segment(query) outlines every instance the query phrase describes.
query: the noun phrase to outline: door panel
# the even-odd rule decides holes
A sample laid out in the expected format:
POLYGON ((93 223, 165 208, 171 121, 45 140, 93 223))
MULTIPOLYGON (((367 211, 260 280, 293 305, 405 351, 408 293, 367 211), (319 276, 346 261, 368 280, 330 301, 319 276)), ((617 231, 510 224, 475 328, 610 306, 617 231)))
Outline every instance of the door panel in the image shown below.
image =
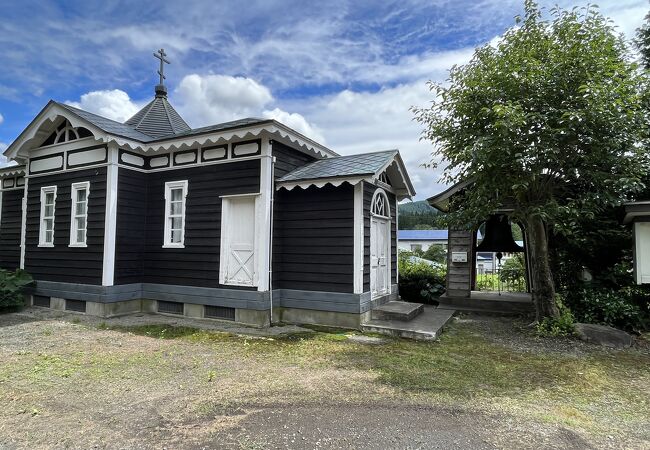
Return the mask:
POLYGON ((229 284, 247 285, 253 286, 255 278, 255 198, 239 198, 237 199, 228 199, 229 204, 227 210, 228 216, 227 221, 225 242, 227 246, 227 265, 225 282, 229 284))
POLYGON ((372 296, 379 296, 389 294, 389 276, 388 272, 389 268, 388 264, 390 256, 390 251, 388 245, 389 239, 389 223, 386 219, 382 219, 373 217, 371 220, 371 230, 370 239, 371 247, 370 251, 371 289, 372 296))

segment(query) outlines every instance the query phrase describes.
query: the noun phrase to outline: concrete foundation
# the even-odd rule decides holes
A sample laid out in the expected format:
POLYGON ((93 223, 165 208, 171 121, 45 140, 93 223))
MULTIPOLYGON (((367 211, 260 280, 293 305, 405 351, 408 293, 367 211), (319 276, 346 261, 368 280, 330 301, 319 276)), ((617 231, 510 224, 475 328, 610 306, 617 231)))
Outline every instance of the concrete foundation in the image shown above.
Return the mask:
POLYGON ((184 308, 184 314, 186 317, 195 318, 204 318, 204 306, 202 305, 193 304, 185 303, 184 308))
POLYGON ((362 324, 370 319, 370 311, 358 314, 304 309, 279 307, 273 309, 273 314, 274 322, 290 323, 295 324, 310 324, 355 329, 360 329, 362 324))
POLYGON ((142 300, 130 300, 128 301, 109 303, 86 302, 86 314, 106 318, 134 313, 142 311, 142 300))
POLYGON ((50 302, 50 308, 56 310, 65 310, 65 304, 66 302, 64 298, 51 297, 50 302))
POLYGON ((270 315, 268 310, 259 310, 239 309, 235 309, 235 322, 244 324, 251 325, 258 327, 266 327, 270 326, 270 315))

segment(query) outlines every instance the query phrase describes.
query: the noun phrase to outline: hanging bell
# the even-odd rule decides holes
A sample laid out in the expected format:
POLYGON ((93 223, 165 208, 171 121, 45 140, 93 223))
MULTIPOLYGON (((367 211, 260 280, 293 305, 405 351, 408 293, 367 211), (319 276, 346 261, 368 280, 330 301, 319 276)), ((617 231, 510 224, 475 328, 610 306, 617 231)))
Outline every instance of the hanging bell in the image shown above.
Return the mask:
POLYGON ((506 215, 491 215, 485 225, 484 236, 483 240, 476 248, 476 252, 489 252, 506 253, 523 252, 524 248, 516 243, 513 237, 510 223, 506 215))

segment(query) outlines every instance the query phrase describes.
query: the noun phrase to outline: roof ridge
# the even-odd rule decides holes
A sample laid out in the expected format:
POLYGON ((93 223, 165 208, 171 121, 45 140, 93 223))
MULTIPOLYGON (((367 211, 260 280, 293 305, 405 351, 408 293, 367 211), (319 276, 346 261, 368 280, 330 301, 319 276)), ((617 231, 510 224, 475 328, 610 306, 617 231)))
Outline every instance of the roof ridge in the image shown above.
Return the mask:
POLYGON ((162 104, 164 109, 166 113, 165 116, 168 122, 173 133, 174 134, 176 134, 176 130, 170 116, 172 115, 167 107, 167 103, 166 98, 161 98, 162 104))
POLYGON ((142 115, 139 122, 134 127, 136 130, 141 125, 147 116, 148 114, 153 108, 158 97, 156 97, 145 107, 145 109, 148 105, 149 107, 146 112, 142 115))

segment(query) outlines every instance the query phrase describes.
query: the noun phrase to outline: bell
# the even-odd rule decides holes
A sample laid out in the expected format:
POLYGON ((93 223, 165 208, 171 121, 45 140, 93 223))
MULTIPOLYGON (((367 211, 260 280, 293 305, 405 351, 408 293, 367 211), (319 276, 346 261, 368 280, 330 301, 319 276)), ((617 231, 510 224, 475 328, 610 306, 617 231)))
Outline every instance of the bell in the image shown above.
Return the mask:
POLYGON ((476 252, 489 252, 506 253, 523 252, 524 248, 516 243, 512 235, 512 231, 510 223, 505 215, 491 215, 486 223, 484 233, 484 237, 482 241, 476 248, 476 252))

